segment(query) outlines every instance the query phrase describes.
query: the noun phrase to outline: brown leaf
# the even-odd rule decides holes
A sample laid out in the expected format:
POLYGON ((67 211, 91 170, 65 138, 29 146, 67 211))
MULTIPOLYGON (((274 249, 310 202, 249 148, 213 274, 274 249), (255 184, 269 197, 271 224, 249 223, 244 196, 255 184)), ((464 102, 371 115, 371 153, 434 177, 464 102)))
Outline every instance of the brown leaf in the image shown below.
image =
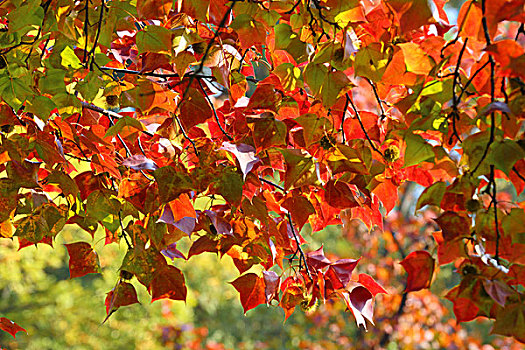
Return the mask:
POLYGON ((174 300, 186 300, 187 290, 184 277, 181 271, 175 267, 170 265, 166 265, 156 271, 153 279, 149 287, 149 290, 152 295, 152 302, 159 299, 166 298, 174 300))

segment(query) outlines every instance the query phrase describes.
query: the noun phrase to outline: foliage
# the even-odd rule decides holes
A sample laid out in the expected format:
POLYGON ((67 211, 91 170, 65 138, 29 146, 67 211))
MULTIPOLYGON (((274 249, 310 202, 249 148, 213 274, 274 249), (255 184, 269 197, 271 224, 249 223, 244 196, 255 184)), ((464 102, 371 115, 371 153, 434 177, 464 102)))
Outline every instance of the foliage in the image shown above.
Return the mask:
MULTIPOLYGON (((446 1, 434 0, 434 13, 427 0, 368 2, 333 0, 285 1, 114 1, 8 0, 0 3, 0 149, 0 236, 10 239, 17 237, 20 249, 37 243, 53 245, 67 224, 76 225, 91 236, 86 239, 66 240, 71 278, 99 272, 104 249, 97 248, 96 232, 104 231, 104 245, 120 245, 124 252, 113 289, 105 297, 107 319, 118 309, 138 302, 136 284, 142 284, 154 299, 186 300, 189 291, 181 266, 207 251, 231 258, 240 275, 230 283, 238 291, 244 313, 263 304, 280 306, 287 320, 298 306, 308 313, 322 303, 351 311, 359 327, 374 324, 374 304, 393 282, 359 268, 364 258, 331 255, 323 246, 307 244, 306 229, 316 232, 339 223, 351 239, 352 220, 359 218, 373 235, 391 236, 387 252, 398 252, 408 276, 404 295, 385 295, 384 299, 401 297, 399 311, 407 304, 407 293, 429 288, 440 265, 456 264, 458 283, 446 294, 460 323, 483 317, 495 320, 492 332, 525 341, 524 266, 524 206, 520 195, 525 187, 522 120, 524 115, 524 0, 467 1, 461 6, 456 27, 449 24, 443 8, 446 1), (424 187, 414 209, 431 213, 422 231, 436 243, 405 247, 387 216, 398 204, 400 186, 411 181, 424 187)), ((0 326, 14 336, 21 329, 3 317, 0 326)), ((386 262, 378 259, 376 272, 386 262)), ((357 241, 368 239, 364 232, 357 241)))

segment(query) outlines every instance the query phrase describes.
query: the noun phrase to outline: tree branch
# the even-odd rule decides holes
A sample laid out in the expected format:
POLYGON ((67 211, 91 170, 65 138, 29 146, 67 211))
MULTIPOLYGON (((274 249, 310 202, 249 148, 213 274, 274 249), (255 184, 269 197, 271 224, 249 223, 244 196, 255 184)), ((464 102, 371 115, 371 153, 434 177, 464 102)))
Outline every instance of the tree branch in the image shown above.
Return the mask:
POLYGON ((355 113, 360 125, 362 130, 364 133, 366 138, 369 142, 373 150, 380 154, 380 155, 384 157, 383 153, 376 147, 370 138, 361 120, 360 115, 356 107, 353 102, 348 93, 346 93, 346 98, 352 107, 355 113))

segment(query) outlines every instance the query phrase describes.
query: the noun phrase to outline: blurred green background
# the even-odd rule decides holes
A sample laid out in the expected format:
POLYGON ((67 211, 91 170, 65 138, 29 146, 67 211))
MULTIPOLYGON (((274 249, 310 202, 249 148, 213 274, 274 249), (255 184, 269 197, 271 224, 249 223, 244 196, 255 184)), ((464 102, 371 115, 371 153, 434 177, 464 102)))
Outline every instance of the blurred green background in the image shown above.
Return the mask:
MULTIPOLYGON (((101 324, 106 316, 104 302, 106 294, 114 287, 118 277, 118 269, 126 249, 115 244, 104 246, 103 233, 95 235, 95 239, 73 226, 69 226, 58 235, 53 248, 43 244, 24 248, 18 252, 18 240, 1 239, 0 245, 0 315, 9 318, 27 330, 28 334, 19 331, 15 340, 8 333, 0 331, 0 346, 9 349, 181 349, 190 344, 196 348, 213 348, 214 344, 222 344, 229 349, 246 349, 263 348, 263 342, 271 349, 287 349, 299 347, 299 342, 323 340, 337 348, 337 337, 351 337, 359 332, 352 315, 343 312, 343 305, 338 305, 341 310, 340 314, 330 327, 317 325, 299 309, 284 323, 284 314, 281 308, 260 306, 244 315, 237 292, 229 283, 240 275, 228 255, 220 260, 215 254, 207 253, 193 257, 188 261, 176 258, 175 265, 183 270, 188 288, 187 302, 171 301, 157 301, 153 303, 145 288, 133 280, 141 304, 122 307, 105 323, 101 324), (69 279, 68 254, 63 244, 81 241, 93 242, 100 259, 102 273, 87 275, 81 278, 69 279), (336 324, 348 325, 344 329, 336 324)), ((324 242, 326 250, 343 257, 357 257, 358 253, 352 251, 350 243, 340 236, 340 229, 334 226, 321 233, 316 233, 310 241, 311 247, 317 247, 324 242)), ((189 239, 184 238, 177 247, 186 254, 189 239)))

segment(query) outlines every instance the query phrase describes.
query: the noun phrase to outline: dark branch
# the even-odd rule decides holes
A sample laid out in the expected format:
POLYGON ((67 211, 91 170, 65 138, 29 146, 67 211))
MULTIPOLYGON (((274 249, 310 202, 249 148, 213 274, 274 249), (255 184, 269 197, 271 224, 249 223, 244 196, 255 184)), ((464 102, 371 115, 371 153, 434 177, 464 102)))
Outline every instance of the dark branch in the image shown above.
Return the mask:
POLYGON ((370 138, 361 120, 359 112, 353 102, 348 93, 346 93, 346 98, 352 107, 355 113, 362 130, 364 133, 366 138, 369 142, 373 150, 380 154, 382 156, 384 156, 382 152, 376 147, 370 138))
POLYGON ((215 120, 219 127, 221 131, 228 139, 228 140, 233 141, 233 137, 232 137, 226 132, 221 124, 217 113, 215 107, 206 92, 200 80, 197 80, 198 83, 207 101, 213 112, 215 120))

